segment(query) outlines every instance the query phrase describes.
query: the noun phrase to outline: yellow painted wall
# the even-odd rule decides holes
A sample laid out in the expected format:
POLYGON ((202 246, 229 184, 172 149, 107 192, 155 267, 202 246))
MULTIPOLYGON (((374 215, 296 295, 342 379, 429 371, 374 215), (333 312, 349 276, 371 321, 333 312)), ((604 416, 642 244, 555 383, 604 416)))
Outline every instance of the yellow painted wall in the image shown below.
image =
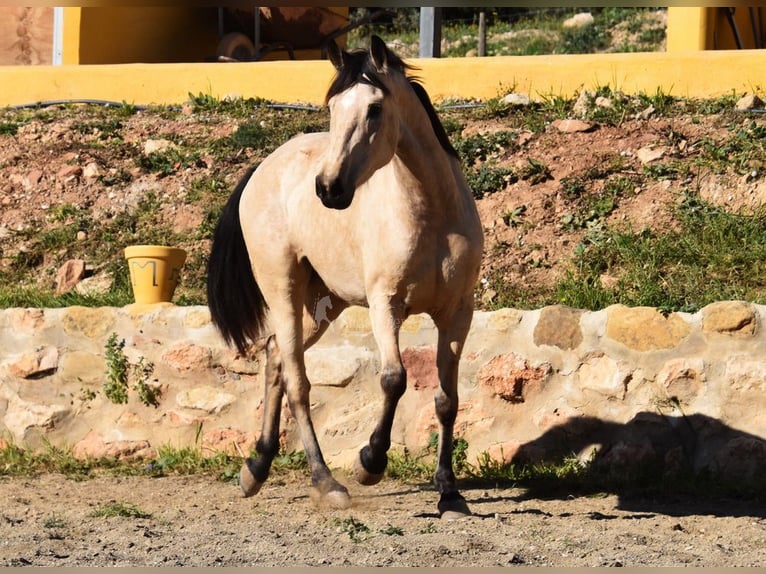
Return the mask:
MULTIPOLYGON (((64 31, 63 64, 171 63, 215 61, 219 38, 219 12, 216 6, 121 7, 115 6, 69 7, 64 9, 64 31)), ((319 58, 319 50, 295 50, 297 59, 319 58)), ((288 52, 281 50, 267 55, 265 59, 288 59, 288 52)), ((329 9, 347 19, 348 7, 329 9)), ((345 37, 341 37, 337 43, 344 45, 345 37)))
POLYGON ((218 26, 217 7, 182 8, 178 7, 85 7, 81 8, 67 8, 64 13, 65 31, 64 48, 64 64, 110 64, 144 62, 151 63, 166 62, 202 62, 213 59, 216 53, 218 26))
MULTIPOLYGON (((711 7, 684 7, 679 6, 668 8, 667 38, 667 51, 696 50, 728 50, 737 49, 737 45, 732 28, 724 12, 725 8, 711 7)), ((748 49, 756 48, 752 25, 752 16, 758 21, 757 8, 753 8, 754 14, 751 13, 751 9, 745 6, 736 6, 734 13, 734 19, 738 29, 743 48, 748 49)), ((766 8, 761 8, 764 20, 766 20, 766 8)))
MULTIPOLYGON (((675 96, 702 97, 757 91, 764 87, 766 76, 766 53, 759 50, 700 51, 542 56, 517 56, 482 58, 416 59, 410 61, 421 69, 417 72, 435 101, 451 98, 493 98, 514 88, 533 97, 550 96, 570 97, 581 90, 607 86, 629 93, 654 93, 658 89, 675 96)), ((282 61, 278 62, 178 64, 153 64, 34 66, 0 66, 0 105, 15 105, 55 99, 101 99, 138 104, 179 104, 188 100, 188 95, 201 93, 218 97, 233 94, 245 97, 260 97, 279 102, 321 104, 334 71, 328 61, 282 61)))

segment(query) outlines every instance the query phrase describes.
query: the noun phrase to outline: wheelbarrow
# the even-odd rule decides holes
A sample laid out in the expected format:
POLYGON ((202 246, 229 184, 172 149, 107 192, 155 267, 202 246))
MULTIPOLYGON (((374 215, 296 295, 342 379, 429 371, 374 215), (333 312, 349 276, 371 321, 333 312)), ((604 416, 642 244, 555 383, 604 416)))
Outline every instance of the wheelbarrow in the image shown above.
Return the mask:
MULTIPOLYGON (((261 60, 276 52, 286 52, 288 58, 294 60, 300 55, 304 59, 315 58, 326 59, 326 44, 343 36, 353 29, 390 13, 384 10, 376 11, 363 18, 350 22, 348 16, 348 8, 304 7, 255 7, 251 10, 219 8, 219 40, 217 48, 216 59, 222 62, 261 60)), ((268 59, 274 59, 273 55, 268 59)))

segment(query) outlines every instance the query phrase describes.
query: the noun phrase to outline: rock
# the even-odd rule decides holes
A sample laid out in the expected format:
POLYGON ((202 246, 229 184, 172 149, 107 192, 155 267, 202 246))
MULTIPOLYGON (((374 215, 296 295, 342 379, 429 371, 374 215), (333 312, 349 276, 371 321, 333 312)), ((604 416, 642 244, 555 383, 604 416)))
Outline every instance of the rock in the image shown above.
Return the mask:
POLYGON ((506 401, 513 403, 524 403, 530 394, 542 387, 552 370, 550 365, 546 363, 538 367, 532 367, 526 359, 513 353, 497 356, 481 367, 477 376, 478 381, 480 385, 489 387, 494 395, 506 401))
POLYGON ((653 105, 649 105, 649 106, 640 112, 636 113, 636 119, 644 120, 648 120, 654 114, 656 110, 653 105))
POLYGON ((232 456, 241 456, 246 455, 255 442, 255 438, 252 434, 233 429, 211 429, 203 433, 202 437, 203 455, 211 457, 224 452, 232 456))
POLYGON ((530 99, 528 95, 519 93, 510 93, 501 98, 500 103, 506 105, 516 107, 525 107, 530 105, 530 99))
POLYGON ((41 170, 32 170, 26 174, 26 176, 22 179, 21 183, 25 190, 29 190, 37 186, 42 179, 43 173, 41 170))
POLYGON ((59 362, 58 375, 62 381, 87 385, 98 385, 103 382, 106 370, 106 362, 103 356, 80 350, 71 350, 73 351, 64 352, 59 362))
POLYGON ((673 313, 666 317, 654 308, 646 307, 631 308, 623 305, 612 305, 607 310, 606 336, 636 351, 647 351, 674 348, 691 333, 691 326, 677 314, 673 313))
POLYGON ((201 410, 211 414, 220 412, 236 400, 236 396, 213 387, 207 386, 203 386, 180 392, 176 397, 176 402, 178 406, 191 409, 201 410))
POLYGON ((593 129, 594 125, 586 121, 575 119, 566 119, 564 120, 556 120, 551 124, 554 128, 563 133, 570 133, 587 132, 593 129))
POLYGON ((345 387, 354 380, 356 376, 372 358, 372 354, 358 348, 349 346, 340 346, 332 348, 311 348, 305 354, 306 371, 312 385, 320 385, 338 387, 345 387))
POLYGON ((92 180, 97 178, 101 175, 101 171, 98 164, 95 162, 90 162, 86 164, 82 171, 82 175, 84 179, 92 180))
POLYGON ((624 400, 627 393, 627 388, 632 376, 632 371, 623 364, 605 355, 597 354, 590 357, 581 364, 577 372, 577 386, 584 391, 592 391, 609 399, 624 400))
POLYGON ((721 475, 746 483, 758 483, 766 471, 766 441, 754 436, 741 436, 729 440, 716 454, 714 466, 716 471, 721 475))
POLYGON ((170 140, 162 139, 150 139, 144 142, 143 151, 144 155, 149 155, 155 153, 161 153, 173 149, 177 149, 177 145, 170 140))
POLYGON ((692 404, 702 390, 705 378, 704 371, 704 362, 702 358, 679 358, 666 362, 657 375, 657 382, 664 387, 669 397, 673 397, 681 404, 686 406, 692 404))
POLYGON ((7 364, 8 370, 10 374, 18 378, 27 379, 37 378, 48 375, 56 371, 59 360, 59 353, 57 348, 53 346, 48 346, 32 352, 25 353, 7 364))
POLYGON ((702 309, 703 321, 703 333, 718 333, 735 334, 751 336, 756 333, 757 321, 755 310, 749 303, 740 301, 725 301, 711 304, 702 309))
POLYGON ((577 29, 592 25, 594 23, 594 19, 593 15, 589 12, 582 12, 584 13, 579 13, 567 19, 562 23, 562 27, 566 29, 568 28, 570 29, 574 28, 577 29))
POLYGON ((757 95, 753 94, 748 94, 743 97, 736 102, 735 107, 736 111, 744 111, 763 108, 764 103, 757 95))
POLYGON ((587 90, 584 90, 579 93, 578 97, 573 106, 573 112, 575 116, 582 118, 586 117, 589 111, 590 105, 591 100, 595 97, 595 93, 587 90))
POLYGON ((113 309, 104 307, 99 308, 77 307, 67 307, 63 313, 61 319, 63 326, 64 332, 70 335, 80 335, 88 338, 97 339, 108 335, 109 332, 113 330, 115 318, 113 309))
POLYGON ((489 328, 497 331, 506 332, 516 327, 522 319, 522 312, 516 309, 504 308, 493 312, 489 315, 487 324, 489 328))
POLYGON ((417 390, 428 389, 436 389, 439 385, 438 373, 436 365, 436 351, 434 347, 430 346, 425 347, 407 348, 402 351, 402 358, 407 374, 408 385, 417 390))
POLYGON ((595 104, 597 107, 606 108, 610 108, 613 106, 613 102, 611 98, 606 97, 602 96, 600 96, 595 99, 595 104))
POLYGON ((133 458, 151 458, 155 453, 150 444, 147 440, 121 440, 107 441, 100 434, 95 431, 91 430, 82 440, 75 444, 72 450, 73 455, 77 458, 93 458, 97 459, 108 458, 113 458, 121 460, 133 458))
POLYGON ((539 346, 548 345, 568 350, 576 348, 581 343, 583 338, 579 322, 582 311, 563 306, 557 305, 543 308, 534 331, 534 343, 539 346))
POLYGON ((188 342, 183 342, 175 345, 163 353, 161 358, 162 362, 178 373, 185 373, 202 371, 210 367, 212 360, 212 352, 209 347, 203 346, 188 342))
POLYGON ((82 173, 82 168, 78 165, 65 165, 57 171, 56 175, 57 179, 61 180, 66 183, 74 180, 79 177, 82 173))
POLYGON ((666 151, 665 147, 652 148, 654 147, 642 147, 636 151, 636 155, 641 162, 644 165, 660 159, 665 155, 666 151))
POLYGON ((54 429, 57 423, 65 418, 70 413, 70 409, 64 406, 55 404, 42 404, 24 400, 16 395, 11 395, 8 400, 7 409, 2 421, 15 440, 19 442, 23 441, 28 431, 34 428, 42 429, 47 431, 54 429))
POLYGON ((110 289, 114 278, 107 274, 103 273, 91 277, 85 278, 75 285, 75 291, 80 294, 87 295, 94 295, 107 293, 110 289))
POLYGON ((65 262, 59 269, 57 273, 55 293, 58 295, 71 291, 83 278, 85 274, 85 261, 81 259, 72 259, 65 262))

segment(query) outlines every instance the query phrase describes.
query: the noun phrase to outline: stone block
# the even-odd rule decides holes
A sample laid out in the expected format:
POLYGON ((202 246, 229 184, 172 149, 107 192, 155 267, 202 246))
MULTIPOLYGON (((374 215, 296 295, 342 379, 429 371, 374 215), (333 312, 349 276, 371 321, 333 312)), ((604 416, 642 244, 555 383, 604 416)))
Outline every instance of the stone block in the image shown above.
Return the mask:
POLYGON ((691 327, 678 313, 672 313, 666 317, 656 309, 648 307, 629 307, 621 305, 613 305, 607 309, 606 336, 611 339, 624 345, 630 349, 642 352, 667 349, 671 349, 679 345, 691 332, 691 327))

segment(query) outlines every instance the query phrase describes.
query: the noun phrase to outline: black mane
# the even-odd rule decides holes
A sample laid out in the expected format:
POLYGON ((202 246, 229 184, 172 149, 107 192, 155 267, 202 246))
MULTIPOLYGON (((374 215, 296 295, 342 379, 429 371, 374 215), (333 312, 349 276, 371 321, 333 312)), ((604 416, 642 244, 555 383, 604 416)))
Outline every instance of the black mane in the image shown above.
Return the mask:
MULTIPOLYGON (((348 89, 358 83, 370 84, 388 95, 389 91, 383 82, 380 74, 372 64, 367 50, 356 50, 349 52, 345 52, 343 58, 343 66, 338 71, 326 95, 325 102, 348 89)), ((435 134, 440 144, 446 152, 456 158, 458 154, 452 145, 432 103, 425 89, 416 77, 407 76, 407 71, 416 69, 389 50, 386 61, 388 68, 398 71, 405 76, 424 108, 428 116, 435 134)))

